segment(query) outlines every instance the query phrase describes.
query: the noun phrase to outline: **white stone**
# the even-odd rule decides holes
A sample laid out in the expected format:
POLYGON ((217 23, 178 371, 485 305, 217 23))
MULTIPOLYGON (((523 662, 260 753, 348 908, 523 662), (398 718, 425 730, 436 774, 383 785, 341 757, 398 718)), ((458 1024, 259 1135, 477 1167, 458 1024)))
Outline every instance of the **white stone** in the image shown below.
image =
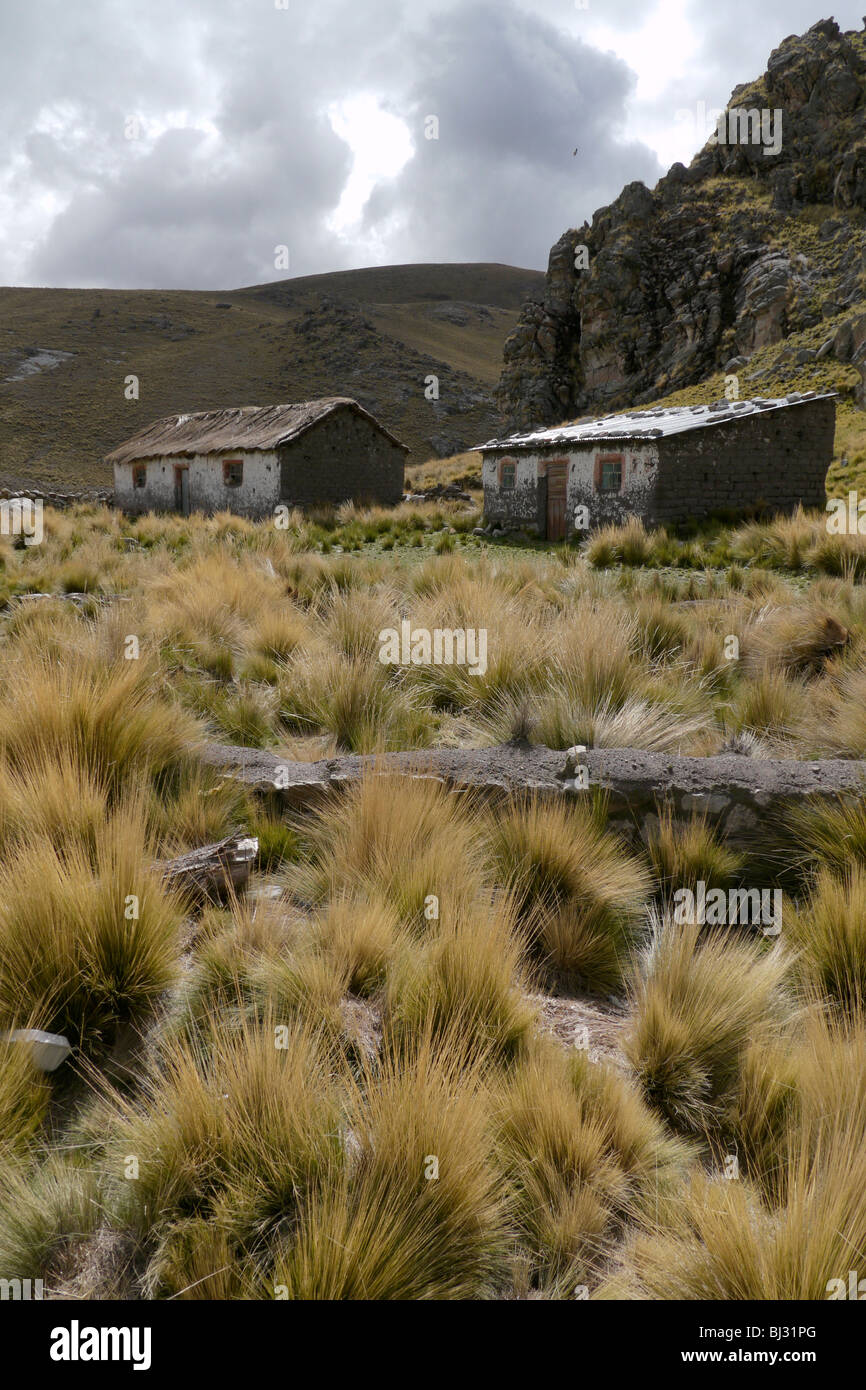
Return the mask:
POLYGON ((19 1044, 27 1049, 34 1064, 39 1070, 48 1072, 53 1071, 68 1057, 72 1049, 66 1037, 36 1029, 18 1029, 4 1033, 2 1037, 4 1041, 19 1044))

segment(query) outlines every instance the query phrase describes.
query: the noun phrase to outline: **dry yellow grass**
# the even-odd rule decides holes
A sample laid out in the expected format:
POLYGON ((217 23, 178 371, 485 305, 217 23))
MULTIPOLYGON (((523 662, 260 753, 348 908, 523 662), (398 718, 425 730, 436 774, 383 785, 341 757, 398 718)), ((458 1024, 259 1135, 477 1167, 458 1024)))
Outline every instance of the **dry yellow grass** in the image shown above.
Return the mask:
POLYGON ((744 868, 700 821, 684 829, 663 816, 649 845, 652 866, 608 831, 599 799, 575 807, 517 800, 483 808, 429 780, 372 775, 293 826, 201 766, 199 741, 213 736, 281 746, 286 757, 407 746, 478 743, 514 737, 710 754, 739 729, 742 750, 861 755, 866 599, 848 574, 813 579, 822 542, 813 517, 696 542, 688 563, 737 549, 738 572, 640 568, 681 542, 635 528, 600 540, 620 548, 626 567, 477 546, 455 510, 451 553, 431 553, 447 517, 422 507, 295 518, 288 534, 232 517, 145 517, 131 525, 103 511, 49 515, 41 554, 0 546, 7 606, 0 621, 0 1023, 65 1029, 99 1097, 30 1074, 17 1051, 0 1058, 0 1138, 9 1177, 0 1201, 0 1279, 38 1258, 51 1282, 85 1266, 93 1212, 132 1253, 125 1269, 96 1282, 95 1296, 274 1297, 396 1298, 571 1297, 582 1283, 605 1297, 817 1297, 865 1251, 862 1156, 866 1119, 861 943, 864 832, 855 806, 800 817, 789 838, 797 869, 782 951, 740 936, 664 931, 634 991, 627 1055, 608 1065, 539 1037, 539 1011, 573 1003, 600 1017, 624 999, 634 949, 646 943, 651 900, 695 879, 728 885, 744 868), (262 895, 202 911, 167 894, 148 868, 151 861, 243 827, 262 836, 262 895), (413 625, 487 628, 488 670, 382 666, 378 634, 407 617, 413 625), (106 1054, 123 1019, 150 1033, 123 1095, 104 1084, 106 1054), (91 591, 86 602, 14 599, 23 586, 58 593, 74 583, 91 591), (739 1184, 712 1175, 732 1151, 742 1164, 739 1184), (545 981, 582 998, 538 1002, 545 981), (826 618, 846 629, 845 645, 826 647, 826 618), (130 1152, 142 1165, 136 1185, 122 1175, 130 1152), (802 559, 797 575, 759 567, 802 559), (123 656, 128 635, 141 639, 138 659, 123 656), (725 655, 730 635, 742 641, 741 659, 725 655))

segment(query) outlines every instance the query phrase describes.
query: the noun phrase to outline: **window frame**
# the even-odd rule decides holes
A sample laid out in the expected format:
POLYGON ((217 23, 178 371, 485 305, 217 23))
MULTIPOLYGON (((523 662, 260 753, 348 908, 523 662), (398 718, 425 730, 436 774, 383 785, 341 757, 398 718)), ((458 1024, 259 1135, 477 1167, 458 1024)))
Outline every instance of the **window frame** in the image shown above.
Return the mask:
POLYGON ((625 476, 625 455, 621 453, 606 453, 597 455, 595 463, 595 491, 602 496, 612 496, 621 495, 625 476), (617 465, 619 471, 618 476, 618 484, 614 487, 602 487, 602 481, 605 465, 617 465))
POLYGON ((134 490, 145 488, 147 483, 147 467, 146 463, 132 464, 132 486, 134 490))
POLYGON ((243 486, 244 460, 241 458, 225 458, 222 460, 223 482, 224 486, 228 488, 235 488, 243 486), (233 476, 234 470, 237 470, 237 476, 233 476))
POLYGON ((516 490, 516 478, 517 462, 513 459, 502 459, 499 464, 499 486, 501 491, 512 491, 516 490), (510 470, 511 483, 506 483, 505 479, 506 473, 506 469, 510 470))

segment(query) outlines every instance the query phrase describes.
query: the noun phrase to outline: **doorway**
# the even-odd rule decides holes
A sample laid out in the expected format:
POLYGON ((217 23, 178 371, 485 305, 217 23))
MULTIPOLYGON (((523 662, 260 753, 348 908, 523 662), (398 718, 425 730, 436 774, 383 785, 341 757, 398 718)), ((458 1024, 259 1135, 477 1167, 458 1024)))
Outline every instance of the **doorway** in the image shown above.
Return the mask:
POLYGON ((175 494, 175 510, 188 517, 190 513, 189 472, 188 466, 175 466, 174 474, 175 494))
POLYGON ((566 534, 566 504, 568 463, 563 461, 549 464, 547 470, 546 537, 550 541, 559 541, 564 539, 566 534))

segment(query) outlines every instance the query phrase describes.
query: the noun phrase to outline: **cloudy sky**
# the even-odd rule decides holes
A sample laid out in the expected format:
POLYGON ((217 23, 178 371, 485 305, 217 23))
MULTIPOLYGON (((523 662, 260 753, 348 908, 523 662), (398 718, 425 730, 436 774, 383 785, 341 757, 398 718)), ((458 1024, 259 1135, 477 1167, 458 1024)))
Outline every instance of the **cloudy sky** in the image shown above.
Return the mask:
MULTIPOLYGON (((762 71, 772 47, 827 14, 809 0, 542 0, 220 0, 1 0, 0 19, 0 284, 57 286, 222 288, 336 269, 414 261, 496 261, 544 269, 550 245, 566 227, 578 225, 634 178, 653 184, 675 158, 687 162, 705 138, 695 108, 724 106, 734 85, 762 71)), ((843 28, 862 28, 863 3, 836 3, 832 11, 843 28)))

